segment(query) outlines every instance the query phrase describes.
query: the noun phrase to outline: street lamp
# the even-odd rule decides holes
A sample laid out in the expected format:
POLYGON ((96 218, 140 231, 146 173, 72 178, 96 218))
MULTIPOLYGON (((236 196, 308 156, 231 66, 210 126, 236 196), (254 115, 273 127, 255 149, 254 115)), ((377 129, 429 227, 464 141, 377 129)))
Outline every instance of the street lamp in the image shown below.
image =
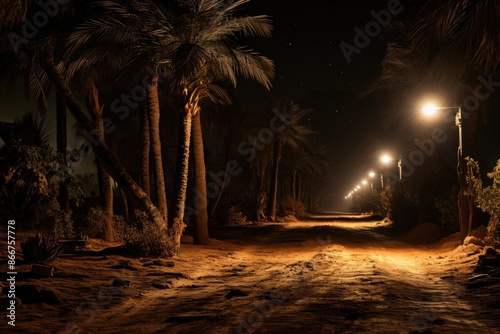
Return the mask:
POLYGON ((462 243, 465 238, 469 233, 468 220, 465 213, 466 204, 464 192, 465 188, 465 179, 463 169, 464 164, 463 161, 463 147, 462 124, 462 111, 460 106, 450 107, 440 107, 430 104, 423 107, 422 112, 427 116, 434 116, 438 110, 456 109, 455 120, 455 124, 458 128, 459 141, 458 146, 458 167, 459 189, 458 199, 459 215, 459 223, 461 238, 462 243))
POLYGON ((384 189, 384 181, 383 174, 379 174, 375 173, 372 171, 370 173, 369 171, 369 176, 372 178, 376 176, 376 175, 380 175, 380 177, 382 189, 384 189))
POLYGON ((402 159, 400 156, 399 159, 394 158, 386 154, 383 154, 380 159, 382 163, 387 164, 391 161, 398 161, 399 177, 399 187, 400 195, 402 195, 402 159))

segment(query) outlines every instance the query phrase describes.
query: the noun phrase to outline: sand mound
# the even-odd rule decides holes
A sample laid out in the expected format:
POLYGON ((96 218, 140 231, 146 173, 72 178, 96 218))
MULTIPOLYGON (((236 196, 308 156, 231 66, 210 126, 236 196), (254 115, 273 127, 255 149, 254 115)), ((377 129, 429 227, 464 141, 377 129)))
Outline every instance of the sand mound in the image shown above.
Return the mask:
POLYGON ((431 223, 423 223, 416 226, 406 233, 401 239, 404 242, 412 244, 428 244, 436 242, 443 238, 444 234, 441 227, 439 225, 431 223))

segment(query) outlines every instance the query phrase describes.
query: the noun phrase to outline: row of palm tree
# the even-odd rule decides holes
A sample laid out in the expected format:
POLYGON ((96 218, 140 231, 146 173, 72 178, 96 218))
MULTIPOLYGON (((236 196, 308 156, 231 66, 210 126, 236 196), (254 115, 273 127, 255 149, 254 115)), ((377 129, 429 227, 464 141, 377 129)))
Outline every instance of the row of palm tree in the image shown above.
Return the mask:
MULTIPOLYGON (((14 53, 6 37, 1 42, 2 65, 13 64, 25 69, 24 76, 28 78, 30 92, 44 105, 46 97, 51 89, 56 90, 62 106, 66 106, 84 132, 100 134, 90 142, 98 162, 103 168, 101 175, 103 184, 108 184, 106 171, 130 197, 140 204, 139 208, 147 212, 163 234, 165 242, 170 238, 174 248, 178 248, 184 225, 184 217, 190 150, 194 149, 195 174, 196 186, 201 194, 206 193, 205 168, 200 113, 205 103, 229 102, 228 95, 220 83, 226 81, 236 85, 237 76, 252 78, 269 88, 274 69, 271 61, 251 50, 238 45, 238 36, 269 36, 272 29, 267 16, 238 16, 237 9, 248 1, 203 0, 162 2, 149 0, 144 1, 106 1, 74 2, 72 10, 64 9, 28 43, 19 46, 19 52, 14 53), (108 147, 101 122, 103 109, 99 102, 98 86, 105 90, 110 83, 108 78, 116 77, 117 81, 144 76, 146 65, 155 70, 147 83, 147 105, 143 110, 141 138, 144 147, 141 157, 143 171, 141 179, 142 187, 134 180, 108 147), (168 95, 179 115, 180 123, 179 155, 177 159, 174 214, 168 215, 160 135, 160 93, 168 95), (156 203, 152 203, 148 188, 148 157, 149 147, 152 153, 156 196, 156 203), (79 102, 78 96, 87 96, 89 116, 79 102), (158 83, 160 75, 169 82, 161 92, 158 83), (77 90, 82 85, 89 90, 77 90)), ((206 206, 197 209, 196 230, 196 243, 208 243, 206 206)), ((20 24, 14 22, 2 26, 3 30, 20 34, 20 24)), ((27 16, 37 9, 29 7, 27 16)), ((63 124, 58 124, 58 132, 62 130, 63 124)))

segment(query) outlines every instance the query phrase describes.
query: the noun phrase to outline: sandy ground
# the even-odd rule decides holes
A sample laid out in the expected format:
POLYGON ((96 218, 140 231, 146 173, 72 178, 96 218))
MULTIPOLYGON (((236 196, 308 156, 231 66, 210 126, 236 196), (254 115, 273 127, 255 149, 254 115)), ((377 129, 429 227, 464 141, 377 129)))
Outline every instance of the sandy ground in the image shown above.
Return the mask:
MULTIPOLYGON (((384 223, 358 220, 333 221, 323 220, 228 228, 214 232, 211 246, 202 247, 184 244, 180 256, 159 261, 110 255, 66 254, 51 263, 56 269, 54 277, 37 280, 18 278, 17 285, 32 284, 55 291, 61 301, 59 305, 35 304, 23 305, 17 310, 15 330, 7 324, 6 316, 2 316, 0 332, 5 333, 500 333, 500 318, 498 314, 499 286, 470 290, 465 285, 477 262, 480 248, 472 245, 457 247, 457 237, 452 237, 431 245, 410 245, 389 237, 384 223), (131 282, 129 287, 114 287, 111 283, 117 278, 131 282)), ((94 241, 90 247, 96 249, 107 246, 94 241)), ((422 236, 433 229, 419 229, 422 236)), ((26 265, 18 268, 20 272, 30 268, 26 265)), ((6 269, 3 263, 1 269, 5 273, 6 269)), ((2 251, 6 246, 2 240, 2 251)))

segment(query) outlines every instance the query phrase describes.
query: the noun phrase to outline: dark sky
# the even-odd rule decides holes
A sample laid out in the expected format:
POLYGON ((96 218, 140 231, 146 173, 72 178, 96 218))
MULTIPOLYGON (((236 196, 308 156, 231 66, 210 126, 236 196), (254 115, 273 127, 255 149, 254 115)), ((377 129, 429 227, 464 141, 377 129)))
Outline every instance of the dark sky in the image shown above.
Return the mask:
MULTIPOLYGON (((272 17, 274 24, 273 38, 267 40, 261 39, 251 44, 258 51, 275 60, 277 72, 274 87, 276 92, 291 95, 303 95, 316 89, 327 89, 331 88, 359 92, 377 73, 380 61, 384 51, 383 43, 375 36, 367 47, 363 49, 359 55, 353 55, 352 62, 348 64, 339 46, 342 41, 353 45, 355 34, 354 28, 358 27, 364 30, 367 23, 374 20, 370 12, 377 12, 387 9, 388 0, 362 1, 358 0, 346 1, 301 1, 297 0, 279 1, 253 0, 245 6, 250 14, 266 14, 272 17)), ((399 16, 411 16, 415 11, 415 4, 424 1, 414 1, 402 0, 399 5, 403 10, 399 16)))

